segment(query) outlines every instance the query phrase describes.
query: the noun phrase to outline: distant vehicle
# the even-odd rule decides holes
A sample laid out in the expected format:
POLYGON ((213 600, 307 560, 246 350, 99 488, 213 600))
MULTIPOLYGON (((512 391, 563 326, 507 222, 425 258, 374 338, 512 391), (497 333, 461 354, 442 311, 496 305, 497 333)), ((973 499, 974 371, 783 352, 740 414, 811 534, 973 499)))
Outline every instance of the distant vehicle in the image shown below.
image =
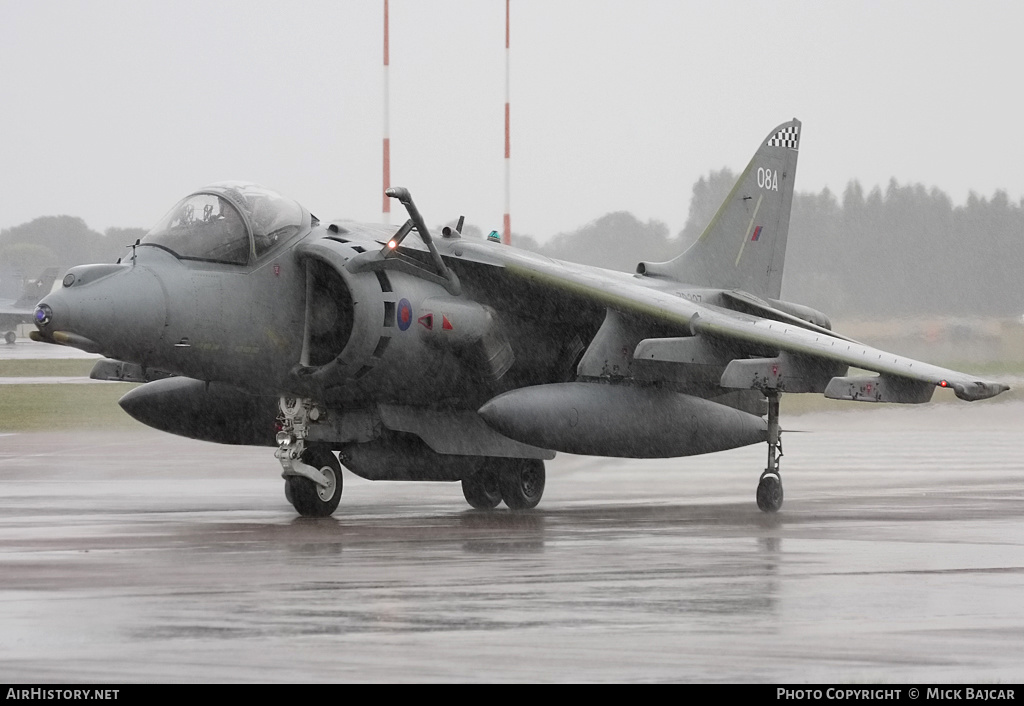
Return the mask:
POLYGON ((951 388, 961 400, 982 400, 1009 389, 1005 385, 884 352, 833 332, 827 316, 808 307, 779 300, 802 123, 794 119, 770 131, 706 230, 694 245, 670 262, 640 264, 632 275, 553 260, 501 244, 461 237, 461 224, 434 240, 407 189, 388 189, 407 209, 410 218, 400 227, 342 222, 323 224, 297 203, 256 185, 238 182, 216 183, 183 199, 133 250, 128 262, 75 267, 37 309, 35 339, 104 354, 92 377, 143 382, 119 402, 132 417, 163 431, 222 443, 276 446, 288 499, 301 515, 328 516, 336 510, 342 491, 341 463, 367 480, 460 481, 465 499, 476 509, 530 509, 539 503, 545 484, 544 462, 556 452, 634 458, 689 456, 767 442, 769 456, 755 493, 759 508, 773 513, 783 504, 779 402, 782 392, 819 393, 837 400, 926 403, 936 387, 951 388), (878 375, 848 375, 851 365, 878 375))
POLYGON ((25 284, 23 292, 20 299, 0 302, 0 329, 7 344, 14 344, 17 337, 15 329, 20 324, 33 322, 36 304, 51 290, 58 273, 57 267, 46 268, 35 280, 28 280, 25 284))

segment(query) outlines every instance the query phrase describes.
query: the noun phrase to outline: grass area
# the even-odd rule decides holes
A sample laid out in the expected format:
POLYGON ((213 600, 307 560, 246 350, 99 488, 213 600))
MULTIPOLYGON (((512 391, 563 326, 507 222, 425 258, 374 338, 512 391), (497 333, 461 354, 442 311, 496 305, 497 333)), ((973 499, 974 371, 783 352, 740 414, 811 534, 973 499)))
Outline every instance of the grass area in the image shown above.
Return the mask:
POLYGON ((1017 360, 1004 360, 981 362, 962 361, 942 362, 926 361, 945 368, 968 373, 974 375, 983 375, 996 377, 1005 376, 1024 376, 1024 352, 1022 352, 1021 358, 1017 360))
POLYGON ((44 359, 40 360, 30 359, 17 359, 13 360, 0 360, 0 377, 47 377, 51 376, 66 377, 87 377, 95 364, 97 359, 44 359))
MULTIPOLYGON (((825 412, 844 412, 875 409, 891 406, 896 406, 892 403, 880 403, 858 402, 846 400, 834 400, 826 398, 821 394, 807 393, 809 394, 783 394, 780 403, 780 413, 784 423, 787 416, 825 412)), ((934 402, 946 401, 938 391, 933 398, 934 402)), ((956 396, 950 395, 954 400, 956 396)))
MULTIPOLYGON (((0 432, 81 429, 137 429, 143 427, 120 409, 116 401, 135 385, 125 383, 105 383, 100 384, 6 385, 0 387, 0 432)), ((0 377, 87 377, 95 363, 95 359, 55 359, 51 360, 0 360, 0 377)), ((794 415, 826 411, 847 411, 888 405, 830 400, 816 394, 782 395, 782 415, 794 415)), ((997 378, 1008 375, 1024 376, 1024 363, 1017 361, 1005 361, 988 365, 966 364, 948 366, 955 370, 964 370, 997 378)), ((996 398, 994 402, 1024 400, 1024 385, 1020 385, 996 398)), ((932 401, 938 403, 959 403, 951 390, 936 390, 932 401)), ((869 374, 851 368, 850 375, 869 374)))
POLYGON ((136 385, 125 383, 106 383, 102 384, 59 384, 5 385, 0 388, 0 432, 84 429, 130 430, 144 428, 121 409, 117 403, 120 398, 136 385))
MULTIPOLYGON (((891 403, 876 403, 829 399, 820 394, 782 394, 780 411, 783 416, 822 412, 843 412, 897 406, 902 407, 915 406, 891 403)), ((935 404, 997 404, 1014 401, 1024 401, 1024 387, 1018 386, 991 399, 972 403, 967 403, 958 399, 952 390, 936 389, 931 400, 935 404)))
MULTIPOLYGON (((1018 384, 1015 378, 1024 377, 1024 361, 997 361, 986 364, 968 363, 933 363, 955 371, 968 372, 990 380, 1003 381, 1010 385, 1011 389, 993 398, 991 402, 995 403, 1024 400, 1024 385, 1018 384)), ((810 393, 806 394, 782 394, 780 411, 783 416, 820 412, 841 412, 891 406, 908 406, 891 403, 876 403, 829 399, 820 394, 810 393)), ((964 404, 950 388, 945 390, 936 388, 930 403, 947 404, 964 404)), ((853 376, 875 376, 874 372, 851 367, 846 375, 853 376)))

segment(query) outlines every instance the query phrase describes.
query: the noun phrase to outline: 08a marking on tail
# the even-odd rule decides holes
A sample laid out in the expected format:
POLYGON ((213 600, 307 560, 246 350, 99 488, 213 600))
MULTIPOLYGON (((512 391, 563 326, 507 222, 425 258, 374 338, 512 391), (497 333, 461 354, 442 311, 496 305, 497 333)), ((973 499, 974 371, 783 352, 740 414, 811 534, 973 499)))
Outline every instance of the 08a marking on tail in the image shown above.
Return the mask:
POLYGON ((759 167, 757 171, 757 183, 759 188, 774 191, 778 191, 778 175, 777 170, 775 170, 759 167))

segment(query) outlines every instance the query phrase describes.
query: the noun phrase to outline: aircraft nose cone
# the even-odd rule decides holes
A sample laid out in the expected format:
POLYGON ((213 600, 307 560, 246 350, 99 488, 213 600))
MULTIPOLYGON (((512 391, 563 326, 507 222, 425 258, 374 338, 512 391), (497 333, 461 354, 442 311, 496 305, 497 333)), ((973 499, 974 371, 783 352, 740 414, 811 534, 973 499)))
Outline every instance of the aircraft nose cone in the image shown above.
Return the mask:
POLYGON ((42 303, 37 306, 34 315, 34 320, 35 324, 39 330, 44 330, 51 321, 52 319, 52 309, 48 304, 42 303))
POLYGON ((54 293, 36 307, 34 315, 34 321, 38 332, 32 332, 30 337, 34 340, 74 347, 92 353, 101 353, 101 347, 94 341, 77 333, 72 329, 69 302, 64 301, 59 293, 54 293))
POLYGON ((33 321, 37 329, 45 336, 49 336, 55 331, 68 330, 71 318, 71 307, 62 295, 63 293, 58 290, 48 295, 41 301, 37 305, 34 312, 33 321))
POLYGON ((148 268, 123 265, 86 265, 73 268, 64 279, 62 288, 50 294, 36 306, 34 320, 38 330, 32 337, 37 340, 69 346, 126 360, 144 358, 159 341, 165 319, 166 297, 158 277, 148 268))

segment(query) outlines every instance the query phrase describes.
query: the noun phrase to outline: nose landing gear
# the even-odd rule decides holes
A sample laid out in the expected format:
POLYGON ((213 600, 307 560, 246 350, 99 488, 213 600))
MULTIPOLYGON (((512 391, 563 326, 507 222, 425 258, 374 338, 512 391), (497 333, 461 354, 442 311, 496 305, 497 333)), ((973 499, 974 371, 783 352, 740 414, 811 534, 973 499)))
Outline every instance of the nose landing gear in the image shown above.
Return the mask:
POLYGON ((305 517, 329 517, 338 506, 342 493, 342 482, 341 467, 339 461, 329 449, 316 445, 304 450, 300 461, 308 467, 315 469, 325 482, 321 484, 301 475, 285 475, 285 495, 299 514, 305 517))
POLYGON ((308 517, 328 517, 337 509, 342 493, 343 485, 340 463, 330 448, 321 444, 307 444, 308 425, 320 419, 321 411, 308 399, 281 397, 279 421, 281 429, 277 437, 279 447, 275 454, 283 468, 282 475, 285 480, 285 495, 300 515, 308 517))

